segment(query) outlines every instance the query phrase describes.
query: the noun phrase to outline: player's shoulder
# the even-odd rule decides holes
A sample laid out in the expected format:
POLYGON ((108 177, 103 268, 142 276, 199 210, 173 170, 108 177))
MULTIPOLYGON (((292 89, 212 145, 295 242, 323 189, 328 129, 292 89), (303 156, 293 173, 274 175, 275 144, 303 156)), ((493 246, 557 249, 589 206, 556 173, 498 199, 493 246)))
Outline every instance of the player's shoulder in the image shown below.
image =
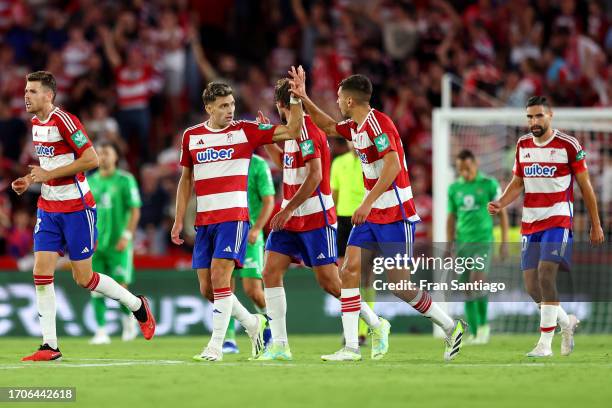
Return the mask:
POLYGON ((183 132, 183 138, 189 135, 201 133, 206 130, 205 123, 206 122, 202 122, 186 128, 183 132))
POLYGON ((100 170, 99 169, 91 173, 87 174, 87 180, 90 182, 99 180, 101 178, 100 174, 100 170))
POLYGON ((580 144, 579 140, 575 137, 565 133, 555 128, 555 139, 561 144, 574 150, 578 151, 582 150, 581 144, 580 144))
POLYGON ((51 113, 51 117, 53 118, 55 123, 63 127, 72 132, 76 131, 78 128, 79 121, 77 117, 73 114, 62 109, 57 106, 51 113))
POLYGON ((267 163, 265 159, 259 155, 253 154, 251 160, 251 165, 254 166, 263 166, 267 165, 267 163))
POLYGON ((460 188, 461 184, 465 184, 461 181, 463 180, 462 178, 458 178, 449 185, 448 190, 450 192, 452 192, 459 188, 460 188))
POLYGON ((498 180, 494 177, 490 175, 483 173, 481 173, 481 177, 482 183, 488 185, 496 187, 499 183, 498 180))
POLYGON ((241 119, 239 120, 234 120, 229 124, 228 129, 231 130, 243 129, 256 128, 270 128, 274 125, 261 123, 251 120, 241 119))
POLYGON ((352 161, 352 157, 353 153, 351 151, 347 151, 349 152, 343 153, 337 156, 332 160, 332 164, 335 163, 342 164, 352 161))
POLYGON ((134 175, 128 171, 123 169, 117 169, 117 176, 122 179, 126 180, 130 180, 135 179, 134 175))
POLYGON ((317 126, 309 115, 305 115, 304 120, 302 126, 302 135, 301 140, 308 139, 322 139, 326 137, 324 131, 317 126))
POLYGON ((531 132, 521 136, 517 141, 517 146, 524 146, 528 144, 531 144, 533 139, 533 135, 531 132))
POLYGON ((356 122, 352 119, 349 118, 344 120, 336 123, 337 126, 347 126, 352 128, 356 128, 356 122))
POLYGON ((383 133, 391 131, 395 132, 397 131, 394 124, 392 119, 388 115, 383 112, 379 111, 375 109, 372 109, 369 114, 367 118, 371 128, 377 133, 383 133))

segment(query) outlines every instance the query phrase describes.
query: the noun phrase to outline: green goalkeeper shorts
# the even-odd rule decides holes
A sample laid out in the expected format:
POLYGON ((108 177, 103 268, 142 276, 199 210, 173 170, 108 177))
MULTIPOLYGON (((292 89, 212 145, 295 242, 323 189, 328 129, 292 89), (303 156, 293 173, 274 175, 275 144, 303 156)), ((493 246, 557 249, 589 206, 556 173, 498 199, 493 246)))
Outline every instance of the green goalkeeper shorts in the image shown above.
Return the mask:
POLYGON ((233 275, 234 277, 249 278, 262 279, 262 275, 264 256, 264 241, 261 235, 254 244, 247 244, 245 260, 242 269, 235 269, 233 275))
POLYGON ((133 282, 134 267, 133 266, 133 244, 129 243, 127 248, 123 251, 109 250, 102 251, 96 250, 92 258, 93 271, 105 274, 111 277, 119 283, 129 285, 133 282))
POLYGON ((473 262, 475 267, 470 270, 466 270, 460 277, 460 282, 468 282, 469 280, 470 272, 481 272, 488 274, 490 270, 491 261, 493 254, 494 243, 486 243, 457 243, 457 247, 456 258, 464 258, 464 263, 466 258, 471 258, 477 262, 473 262))

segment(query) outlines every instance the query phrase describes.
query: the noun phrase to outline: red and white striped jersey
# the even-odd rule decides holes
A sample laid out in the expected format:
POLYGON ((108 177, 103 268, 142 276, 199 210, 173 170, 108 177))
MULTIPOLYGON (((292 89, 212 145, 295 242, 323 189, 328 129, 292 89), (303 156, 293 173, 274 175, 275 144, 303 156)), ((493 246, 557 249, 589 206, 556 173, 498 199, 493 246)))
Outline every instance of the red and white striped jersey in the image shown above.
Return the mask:
POLYGON ((351 119, 336 124, 336 131, 345 138, 353 142, 354 147, 361 161, 366 195, 370 192, 378 180, 383 169, 383 157, 388 153, 394 150, 398 154, 401 168, 399 173, 394 181, 389 187, 374 203, 371 211, 366 220, 373 223, 386 224, 404 220, 417 223, 420 219, 416 212, 402 143, 396 128, 391 119, 385 114, 372 108, 362 124, 358 124, 351 119))
MULTIPOLYGON (((83 126, 77 117, 56 107, 45 121, 39 120, 36 116, 32 118, 32 130, 34 147, 42 169, 49 171, 71 164, 87 149, 92 146, 83 126)), ((48 212, 58 212, 65 213, 79 211, 85 208, 83 201, 90 207, 95 207, 95 201, 91 193, 86 177, 82 172, 77 175, 50 180, 42 184, 40 197, 38 201, 38 208, 48 212)))
POLYGON ((516 176, 523 178, 525 192, 521 231, 525 235, 556 227, 571 228, 573 212, 573 181, 574 175, 587 170, 585 153, 577 139, 554 129, 552 138, 543 144, 539 144, 536 138, 530 133, 521 137, 518 141, 513 172, 516 176))
POLYGON ((284 141, 283 170, 283 201, 280 207, 285 208, 304 182, 308 174, 306 163, 311 160, 317 158, 321 159, 322 175, 322 180, 310 197, 303 202, 294 212, 284 229, 297 232, 308 231, 336 224, 336 213, 330 187, 330 169, 331 163, 329 147, 326 135, 314 124, 310 116, 306 115, 302 124, 300 140, 288 140, 284 141))
POLYGON ((134 70, 126 66, 121 66, 115 69, 116 86, 119 109, 135 109, 147 107, 151 94, 151 82, 153 75, 153 69, 150 65, 146 65, 140 69, 134 70))
POLYGON ((249 165, 253 152, 260 146, 272 143, 273 134, 276 126, 248 121, 233 121, 225 129, 213 129, 205 122, 186 129, 183 134, 180 161, 182 166, 192 168, 195 185, 197 204, 196 226, 213 224, 232 221, 249 221, 247 194, 249 165))

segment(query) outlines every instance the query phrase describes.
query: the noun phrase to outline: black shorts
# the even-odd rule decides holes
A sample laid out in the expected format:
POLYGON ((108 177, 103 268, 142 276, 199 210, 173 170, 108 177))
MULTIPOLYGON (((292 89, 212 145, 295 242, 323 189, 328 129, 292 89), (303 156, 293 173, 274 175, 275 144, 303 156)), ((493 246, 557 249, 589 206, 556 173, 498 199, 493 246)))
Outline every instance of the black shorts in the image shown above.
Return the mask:
POLYGON ((350 216, 338 216, 337 218, 338 228, 337 233, 337 237, 338 257, 344 257, 349 236, 353 226, 350 216))

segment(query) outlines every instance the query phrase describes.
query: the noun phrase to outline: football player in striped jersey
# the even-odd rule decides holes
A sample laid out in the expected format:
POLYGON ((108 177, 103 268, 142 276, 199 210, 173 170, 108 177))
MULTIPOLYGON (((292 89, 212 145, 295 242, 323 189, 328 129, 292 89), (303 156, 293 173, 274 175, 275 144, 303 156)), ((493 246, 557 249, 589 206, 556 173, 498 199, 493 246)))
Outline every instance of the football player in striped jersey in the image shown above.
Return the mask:
POLYGON ((553 112, 546 98, 542 96, 532 96, 526 104, 526 115, 530 132, 518 140, 512 179, 499 199, 488 204, 489 214, 496 214, 515 200, 524 192, 524 198, 521 231, 522 239, 521 265, 527 292, 540 307, 540 338, 534 349, 527 353, 528 357, 552 357, 552 341, 557 324, 562 329, 561 355, 569 355, 574 349, 574 332, 579 322, 575 315, 568 315, 560 305, 557 290, 556 279, 559 265, 569 269, 571 262, 573 236, 572 232, 573 210, 573 179, 577 181, 591 220, 590 241, 596 245, 605 241, 597 209, 597 200, 590 181, 586 163, 586 155, 577 139, 551 127, 553 112))

